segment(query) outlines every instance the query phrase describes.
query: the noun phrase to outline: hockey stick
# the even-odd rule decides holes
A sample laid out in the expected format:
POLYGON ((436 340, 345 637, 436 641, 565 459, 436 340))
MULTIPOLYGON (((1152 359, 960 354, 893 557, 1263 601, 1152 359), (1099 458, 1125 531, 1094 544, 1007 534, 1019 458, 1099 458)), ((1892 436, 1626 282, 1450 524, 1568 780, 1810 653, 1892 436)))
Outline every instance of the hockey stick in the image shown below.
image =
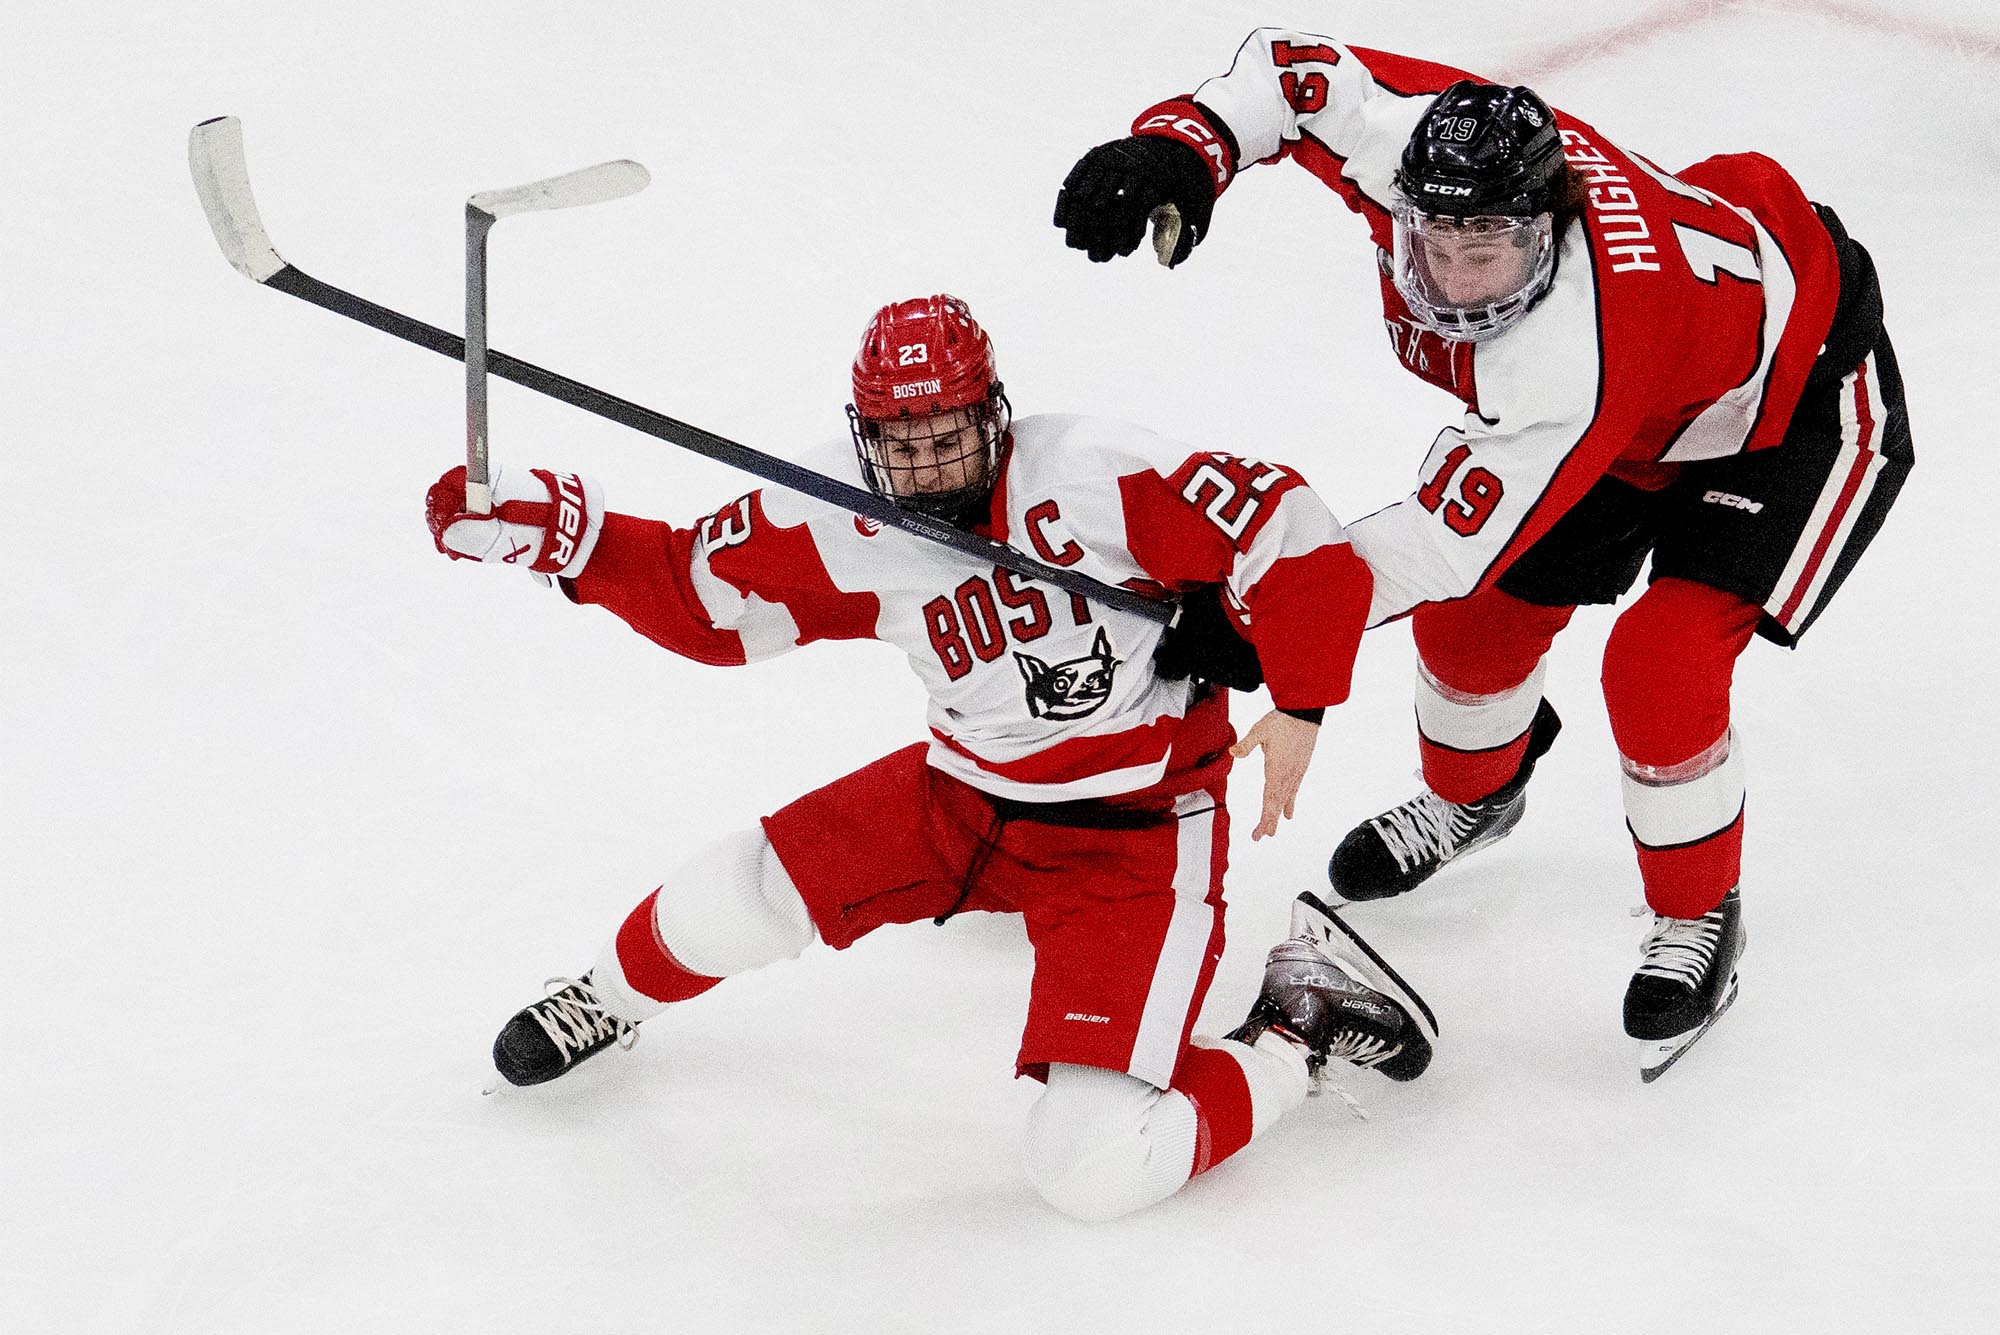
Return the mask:
POLYGON ((1169 202, 1153 210, 1148 219, 1151 229, 1152 243, 1158 263, 1164 267, 1172 267, 1172 256, 1177 245, 1182 224, 1177 206, 1169 202))
MULTIPOLYGON (((831 478, 693 426, 501 352, 487 352, 487 371, 538 393, 867 518, 1108 606, 1163 623, 1172 622, 1177 606, 1037 560, 1005 544, 904 509, 870 491, 831 478)), ((254 281, 455 360, 466 359, 464 339, 309 276, 280 257, 270 243, 250 189, 239 119, 226 115, 199 123, 190 132, 189 159, 195 187, 219 246, 233 267, 254 281)))
POLYGON ((464 365, 466 376, 467 454, 466 502, 468 514, 490 514, 492 507, 488 462, 489 424, 487 393, 487 253, 489 232, 500 218, 523 212, 569 208, 625 197, 645 187, 651 179, 644 166, 629 160, 616 160, 524 185, 475 194, 466 203, 466 330, 464 365))

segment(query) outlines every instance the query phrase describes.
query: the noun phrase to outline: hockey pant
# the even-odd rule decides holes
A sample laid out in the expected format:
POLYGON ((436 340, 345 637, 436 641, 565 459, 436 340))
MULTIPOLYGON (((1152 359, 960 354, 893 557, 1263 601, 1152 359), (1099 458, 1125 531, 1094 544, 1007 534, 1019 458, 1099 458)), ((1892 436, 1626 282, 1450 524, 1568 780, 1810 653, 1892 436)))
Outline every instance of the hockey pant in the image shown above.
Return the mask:
MULTIPOLYGON (((1114 1218, 1166 1198, 1195 1175, 1228 1157, 1303 1100, 1310 1083, 1302 1057, 1289 1043, 1267 1034, 1254 1047, 1229 1040, 1181 1037, 1168 1088, 1123 1070, 1057 1060, 1046 1062, 1046 1087, 1028 1114, 1023 1163, 1030 1181, 1052 1206, 1073 1217, 1090 1221, 1114 1218)), ((826 934, 762 828, 727 835, 703 849, 633 910, 601 953, 591 973, 606 1009, 635 1024, 711 988, 727 976, 798 955, 826 934)), ((1198 1008, 1206 978, 1187 1004, 1198 1008)))
MULTIPOLYGON (((1736 596, 1690 581, 1662 577, 1619 616, 1604 650, 1602 681, 1606 706, 1620 758, 1625 812, 1649 906, 1667 917, 1696 918, 1713 908, 1739 880, 1745 798, 1743 751, 1729 718, 1734 663, 1757 629, 1762 610, 1736 596)), ((1437 795, 1458 804, 1494 793, 1519 771, 1542 693, 1547 649, 1575 609, 1531 604, 1495 588, 1465 599, 1419 607, 1411 620, 1419 655, 1416 710, 1424 781, 1437 795)))

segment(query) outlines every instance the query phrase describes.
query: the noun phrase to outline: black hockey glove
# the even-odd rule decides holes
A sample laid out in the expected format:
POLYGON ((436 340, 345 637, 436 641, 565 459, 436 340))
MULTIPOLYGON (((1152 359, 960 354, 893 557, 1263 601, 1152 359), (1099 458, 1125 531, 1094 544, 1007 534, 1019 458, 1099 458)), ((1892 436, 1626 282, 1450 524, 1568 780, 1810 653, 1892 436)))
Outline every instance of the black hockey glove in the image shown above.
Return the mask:
POLYGON ((1263 685, 1264 677, 1254 647, 1240 634, 1222 604, 1220 585, 1204 585, 1183 596, 1175 620, 1167 627, 1153 657, 1155 670, 1163 679, 1176 680, 1192 677, 1241 691, 1252 691, 1263 685))
POLYGON ((1173 204, 1180 215, 1180 234, 1167 264, 1177 266, 1206 235, 1215 201, 1214 179, 1200 151, 1184 142, 1156 135, 1137 135, 1092 147, 1071 169, 1058 195, 1052 223, 1065 231, 1066 245, 1084 251, 1094 263, 1132 254, 1145 234, 1149 216, 1162 205, 1173 204))

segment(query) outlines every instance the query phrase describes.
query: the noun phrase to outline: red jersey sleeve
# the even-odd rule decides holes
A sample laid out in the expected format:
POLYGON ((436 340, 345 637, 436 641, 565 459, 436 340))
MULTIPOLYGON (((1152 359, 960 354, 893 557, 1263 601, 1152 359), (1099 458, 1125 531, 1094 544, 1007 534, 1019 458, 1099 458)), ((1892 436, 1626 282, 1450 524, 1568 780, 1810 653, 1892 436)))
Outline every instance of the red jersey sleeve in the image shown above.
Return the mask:
POLYGON ((1349 694, 1353 663, 1370 603, 1373 577, 1346 540, 1339 523, 1297 473, 1278 465, 1219 453, 1192 455, 1169 475, 1147 470, 1119 478, 1130 552, 1149 577, 1172 589, 1219 582, 1244 634, 1257 649, 1273 701, 1282 708, 1303 709, 1339 704, 1349 694))
POLYGON ((828 572, 810 522, 782 524, 767 514, 762 492, 752 492, 683 530, 661 522, 610 513, 588 566, 569 586, 577 602, 605 607, 648 638, 695 661, 726 666, 761 660, 815 640, 869 638, 876 634, 881 602, 873 592, 843 590, 828 572))

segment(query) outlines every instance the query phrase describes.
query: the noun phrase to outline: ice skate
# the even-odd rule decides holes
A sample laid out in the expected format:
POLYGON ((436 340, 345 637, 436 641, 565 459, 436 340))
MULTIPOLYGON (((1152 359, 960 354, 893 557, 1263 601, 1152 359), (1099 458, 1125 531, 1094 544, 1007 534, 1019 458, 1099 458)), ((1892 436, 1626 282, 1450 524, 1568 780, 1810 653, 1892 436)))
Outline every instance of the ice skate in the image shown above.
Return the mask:
POLYGON ((1328 875, 1333 891, 1345 902, 1363 902, 1401 895, 1428 879, 1449 862, 1500 840, 1516 826, 1525 812, 1525 790, 1537 759, 1549 749, 1562 724, 1552 707, 1542 701, 1531 729, 1527 751, 1515 776, 1491 795, 1471 803, 1455 804, 1426 789, 1411 800, 1360 824, 1342 840, 1329 862, 1328 875))
POLYGON ((1309 1049, 1308 1067, 1316 1076, 1331 1057, 1376 1070, 1396 1081, 1414 1080, 1425 1071, 1432 1057, 1438 1024, 1426 1004, 1360 937, 1315 896, 1302 893, 1293 909, 1293 935, 1270 950, 1261 992, 1244 1024, 1229 1037, 1250 1043, 1268 1029, 1293 1037, 1309 1049))
POLYGON ((637 1028, 606 1013, 586 974, 582 979, 551 978, 546 985, 553 989, 546 998, 525 1008, 509 1020, 494 1041, 493 1062, 500 1075, 511 1085, 529 1086, 555 1079, 590 1057, 614 1045, 627 1049, 637 1040, 637 1028))
POLYGON ((1631 979, 1624 1001, 1624 1023, 1627 1034, 1640 1044, 1642 1079, 1648 1083, 1657 1078, 1710 1029, 1737 997, 1737 963, 1745 944, 1738 889, 1732 888, 1714 910, 1695 920, 1657 916, 1642 945, 1643 961, 1631 979))

